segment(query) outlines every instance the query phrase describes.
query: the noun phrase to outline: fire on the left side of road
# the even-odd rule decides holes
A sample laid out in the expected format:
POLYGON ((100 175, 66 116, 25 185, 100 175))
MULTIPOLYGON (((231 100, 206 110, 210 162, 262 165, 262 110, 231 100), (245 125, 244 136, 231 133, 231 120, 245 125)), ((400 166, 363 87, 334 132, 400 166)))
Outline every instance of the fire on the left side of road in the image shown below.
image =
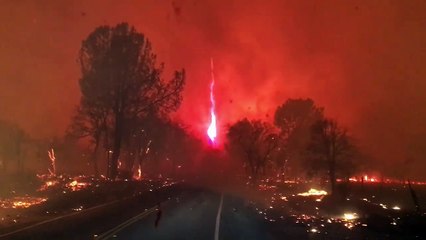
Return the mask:
POLYGON ((77 191, 85 188, 89 185, 90 185, 89 183, 85 182, 80 182, 75 179, 73 181, 68 184, 67 185, 68 188, 72 191, 77 191))
POLYGON ((137 172, 138 173, 134 174, 133 178, 136 180, 142 180, 142 173, 141 166, 139 163, 138 167, 137 172))
POLYGON ((359 216, 355 213, 344 213, 343 216, 343 220, 347 221, 351 221, 357 219, 358 217, 359 216))
POLYGON ((60 182, 56 180, 48 180, 44 182, 44 184, 36 191, 44 191, 58 184, 60 182))
POLYGON ((327 192, 323 190, 319 190, 314 188, 309 189, 307 192, 298 193, 297 195, 300 196, 308 197, 309 196, 323 196, 328 194, 327 192))
POLYGON ((36 197, 32 197, 26 196, 28 197, 16 197, 8 199, 0 200, 0 207, 3 208, 26 208, 43 203, 43 202, 47 201, 47 198, 36 197))
POLYGON ((42 182, 42 184, 37 191, 42 192, 48 190, 53 187, 67 189, 72 191, 76 191, 84 189, 91 185, 92 185, 93 177, 91 180, 89 177, 82 175, 73 177, 63 176, 64 175, 55 176, 44 174, 40 175, 36 175, 42 182))

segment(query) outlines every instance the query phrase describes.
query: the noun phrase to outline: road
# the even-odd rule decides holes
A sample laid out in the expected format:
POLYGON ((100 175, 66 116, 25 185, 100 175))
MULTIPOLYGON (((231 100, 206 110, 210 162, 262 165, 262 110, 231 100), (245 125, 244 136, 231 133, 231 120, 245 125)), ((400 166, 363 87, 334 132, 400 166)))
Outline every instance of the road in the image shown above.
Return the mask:
POLYGON ((0 239, 26 240, 31 239, 37 240, 62 239, 96 239, 100 240, 107 239, 191 239, 208 239, 217 240, 222 239, 243 240, 256 239, 274 239, 268 233, 266 222, 253 209, 246 200, 229 193, 224 193, 203 188, 176 185, 170 188, 147 193, 134 197, 96 207, 32 225, 0 235, 0 239), (158 217, 158 209, 161 209, 161 217, 158 217))
POLYGON ((103 202, 99 205, 76 212, 66 214, 13 229, 0 231, 0 239, 17 240, 23 239, 27 240, 72 239, 80 240, 85 239, 97 240, 114 239, 168 239, 172 240, 197 239, 223 240, 278 239, 377 239, 421 239, 416 236, 423 236, 420 222, 416 225, 407 225, 410 234, 406 236, 404 231, 399 235, 393 236, 388 228, 389 223, 376 217, 366 221, 368 228, 359 226, 349 230, 341 223, 327 223, 325 219, 307 218, 306 221, 298 220, 303 218, 296 218, 290 215, 298 209, 303 212, 298 202, 293 202, 284 209, 276 206, 263 206, 250 204, 246 198, 234 194, 236 192, 251 198, 255 196, 233 189, 233 193, 223 185, 223 190, 210 190, 205 187, 198 187, 182 183, 143 192, 110 202, 103 202), (417 232, 411 233, 413 226, 417 232))
POLYGON ((159 208, 157 207, 150 209, 135 219, 128 220, 110 229, 106 233, 98 235, 97 239, 124 239, 128 240, 135 239, 195 239, 231 239, 235 240, 242 239, 246 240, 251 239, 273 239, 268 234, 263 222, 251 209, 245 200, 230 194, 225 194, 208 190, 197 190, 186 194, 181 197, 173 198, 161 204, 159 208), (158 217, 158 209, 161 209, 161 218, 158 217), (155 221, 159 218, 157 227, 156 228, 155 221))

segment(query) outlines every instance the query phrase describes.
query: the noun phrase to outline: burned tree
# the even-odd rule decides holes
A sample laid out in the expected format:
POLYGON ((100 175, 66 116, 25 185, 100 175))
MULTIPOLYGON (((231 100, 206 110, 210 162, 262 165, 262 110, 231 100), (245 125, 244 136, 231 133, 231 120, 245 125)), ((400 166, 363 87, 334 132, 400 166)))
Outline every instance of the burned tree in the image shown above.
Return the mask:
POLYGON ((11 163, 15 163, 18 170, 23 171, 23 147, 24 143, 28 138, 24 131, 16 125, 9 122, 0 120, 0 169, 6 171, 11 163))
POLYGON ((318 120, 323 118, 323 109, 316 106, 313 100, 308 98, 309 99, 289 99, 283 104, 276 109, 274 117, 274 125, 280 129, 279 140, 279 146, 277 150, 276 165, 282 174, 288 167, 297 168, 304 153, 309 140, 310 130, 311 126, 318 120))
POLYGON ((91 159, 93 164, 94 172, 95 176, 98 176, 99 172, 98 165, 97 153, 101 143, 102 138, 108 142, 108 110, 101 105, 94 101, 90 102, 85 99, 82 99, 79 107, 74 115, 70 126, 67 133, 68 136, 79 138, 89 137, 94 146, 93 147, 91 159))
POLYGON ((298 130, 307 126, 308 128, 317 120, 321 119, 323 115, 323 109, 316 106, 313 100, 308 98, 309 99, 289 99, 282 105, 277 108, 275 112, 274 119, 274 123, 277 127, 281 129, 282 133, 287 136, 294 134, 298 130))
POLYGON ((261 173, 265 173, 266 166, 271 159, 273 151, 277 148, 277 134, 274 133, 272 126, 259 120, 250 121, 246 119, 241 120, 230 126, 227 134, 228 144, 226 146, 231 155, 242 160, 247 171, 253 179, 255 182, 261 173))
POLYGON ((351 161, 354 151, 354 146, 351 142, 346 130, 337 125, 336 121, 329 119, 324 119, 316 122, 311 129, 311 133, 310 142, 307 149, 308 163, 313 170, 317 172, 323 170, 327 172, 330 184, 331 184, 331 191, 334 195, 336 188, 337 171, 343 169, 346 167, 352 167, 351 161))
MULTIPOLYGON (((126 23, 122 23, 113 27, 107 26, 98 27, 83 41, 79 56, 81 71, 80 87, 82 95, 82 104, 83 108, 82 115, 89 118, 90 113, 98 111, 107 114, 106 128, 103 124, 97 125, 98 121, 89 121, 88 124, 95 129, 104 128, 110 131, 111 137, 112 154, 109 169, 109 177, 114 179, 117 175, 117 167, 122 145, 124 126, 127 119, 142 118, 149 112, 159 112, 166 114, 177 109, 182 99, 181 94, 184 85, 185 75, 183 70, 175 72, 171 81, 162 80, 163 64, 157 65, 156 56, 153 52, 150 41, 142 34, 126 23)), ((101 131, 93 131, 94 138, 101 131)))

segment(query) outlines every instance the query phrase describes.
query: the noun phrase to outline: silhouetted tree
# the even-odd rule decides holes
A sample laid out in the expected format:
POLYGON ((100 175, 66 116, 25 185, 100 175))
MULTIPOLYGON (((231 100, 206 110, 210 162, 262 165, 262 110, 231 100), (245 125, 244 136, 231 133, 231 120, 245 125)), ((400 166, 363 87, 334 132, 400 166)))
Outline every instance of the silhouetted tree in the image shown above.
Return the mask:
POLYGON ((272 126, 259 120, 254 120, 250 121, 246 118, 239 121, 229 127, 227 135, 228 143, 226 146, 231 155, 244 161, 244 164, 247 171, 250 174, 254 181, 256 181, 260 173, 265 173, 266 164, 271 160, 272 152, 277 148, 277 135, 274 131, 272 126))
POLYGON ((99 175, 98 162, 98 150, 100 146, 102 137, 103 135, 104 139, 108 138, 108 123, 109 111, 101 104, 94 102, 90 103, 84 98, 82 98, 79 106, 71 122, 67 135, 70 136, 80 138, 89 137, 93 145, 92 153, 90 157, 93 165, 95 177, 99 175))
POLYGON ((170 161, 171 165, 171 173, 173 177, 176 177, 176 172, 177 168, 183 164, 188 163, 195 160, 197 151, 201 150, 201 142, 189 133, 187 131, 186 127, 175 122, 169 122, 168 127, 168 132, 169 132, 165 147, 166 151, 165 157, 167 161, 170 161))
POLYGON ((279 135, 280 142, 277 153, 276 162, 277 167, 283 172, 289 163, 293 168, 297 166, 301 159, 309 141, 310 130, 313 123, 314 123, 318 120, 323 118, 323 108, 317 107, 312 99, 288 99, 287 101, 276 109, 274 117, 274 125, 278 127, 281 131, 279 135))
POLYGON ((152 51, 151 42, 126 23, 121 23, 114 27, 102 26, 97 28, 83 41, 79 56, 79 60, 82 74, 80 81, 80 87, 82 95, 81 114, 85 117, 81 117, 92 130, 92 136, 95 141, 102 127, 111 132, 112 139, 112 154, 109 169, 109 177, 113 178, 117 177, 117 165, 121 149, 126 119, 142 118, 149 112, 159 112, 166 114, 177 109, 182 99, 181 94, 184 85, 185 75, 184 70, 176 71, 171 81, 166 82, 161 77, 164 65, 156 65, 156 56, 152 51), (96 117, 92 118, 91 113, 95 113, 96 117), (107 127, 103 126, 105 118, 107 127), (107 113, 107 118, 102 114, 107 113))
POLYGON ((178 123, 164 117, 153 114, 149 114, 143 119, 138 118, 126 122, 123 141, 123 148, 126 158, 120 158, 126 162, 125 171, 131 170, 136 171, 138 167, 147 164, 157 170, 162 166, 167 165, 174 171, 177 165, 181 164, 193 157, 191 148, 194 144, 193 137, 188 134, 183 126, 178 123))
POLYGON ((131 119, 125 119, 126 123, 123 132, 123 146, 127 156, 126 164, 130 168, 136 164, 141 166, 143 161, 149 158, 156 158, 159 151, 164 151, 163 147, 167 137, 166 121, 154 113, 149 113, 143 118, 138 117, 131 119))
POLYGON ((311 133, 310 142, 307 149, 308 157, 308 162, 312 170, 317 171, 317 172, 323 170, 327 172, 331 187, 332 194, 336 193, 336 179, 338 170, 343 171, 353 167, 353 163, 351 162, 355 148, 347 134, 347 131, 339 126, 336 121, 329 119, 324 119, 316 122, 311 129, 311 133))
POLYGON ((9 122, 0 120, 0 166, 3 170, 7 170, 10 163, 15 162, 18 170, 23 170, 23 146, 24 142, 27 138, 26 134, 21 128, 16 125, 9 122))

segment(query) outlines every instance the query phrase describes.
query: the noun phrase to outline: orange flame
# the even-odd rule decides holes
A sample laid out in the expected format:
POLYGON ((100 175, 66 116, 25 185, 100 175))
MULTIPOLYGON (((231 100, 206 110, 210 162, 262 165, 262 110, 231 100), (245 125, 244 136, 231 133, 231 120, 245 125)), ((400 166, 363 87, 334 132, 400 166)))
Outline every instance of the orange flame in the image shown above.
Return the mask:
POLYGON ((47 198, 43 198, 26 196, 27 197, 16 197, 9 199, 0 200, 0 208, 6 208, 4 209, 11 208, 15 208, 13 209, 22 208, 28 208, 34 205, 37 205, 47 201, 47 198))
POLYGON ((48 168, 49 173, 53 176, 56 176, 56 160, 55 153, 53 148, 51 148, 50 152, 48 149, 48 156, 51 161, 51 165, 52 169, 48 168))
POLYGON ((137 176, 135 176, 136 181, 137 180, 141 180, 142 178, 141 165, 140 164, 138 165, 137 176))
POLYGON ((214 79, 214 74, 213 70, 214 68, 213 63, 213 59, 211 59, 211 74, 210 93, 210 98, 211 106, 210 110, 211 118, 211 122, 208 128, 207 133, 208 136, 212 143, 214 144, 217 136, 216 121, 215 108, 215 102, 214 95, 213 93, 215 80, 214 79))

